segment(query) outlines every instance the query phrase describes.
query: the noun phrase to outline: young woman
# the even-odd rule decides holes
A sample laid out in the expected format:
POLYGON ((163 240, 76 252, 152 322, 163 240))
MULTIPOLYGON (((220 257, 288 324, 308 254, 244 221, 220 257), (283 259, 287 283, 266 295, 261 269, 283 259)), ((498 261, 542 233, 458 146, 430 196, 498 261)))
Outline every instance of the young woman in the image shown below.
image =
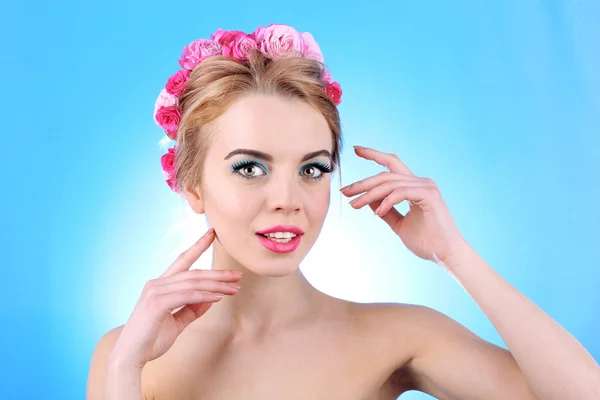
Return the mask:
POLYGON ((408 390, 419 390, 441 399, 600 399, 600 367, 568 332, 493 271, 460 234, 434 181, 414 175, 395 155, 355 146, 356 155, 387 167, 387 171, 341 189, 354 208, 369 206, 416 256, 435 262, 451 272, 487 315, 507 345, 508 351, 482 340, 455 321, 428 307, 390 303, 361 304, 337 299, 320 292, 305 279, 298 266, 317 240, 329 208, 331 173, 339 168, 341 133, 338 110, 342 90, 324 67, 321 52, 311 35, 283 25, 270 25, 249 33, 219 30, 208 39, 197 40, 185 47, 180 62, 182 69, 170 78, 156 103, 155 120, 176 143, 161 160, 169 188, 182 195, 196 213, 205 215, 211 229, 169 267, 162 276, 147 283, 127 324, 109 332, 98 342, 89 371, 88 399, 381 399, 395 399, 408 390), (189 269, 211 244, 214 250, 211 270, 189 269), (407 200, 411 210, 403 216, 393 206, 407 200))

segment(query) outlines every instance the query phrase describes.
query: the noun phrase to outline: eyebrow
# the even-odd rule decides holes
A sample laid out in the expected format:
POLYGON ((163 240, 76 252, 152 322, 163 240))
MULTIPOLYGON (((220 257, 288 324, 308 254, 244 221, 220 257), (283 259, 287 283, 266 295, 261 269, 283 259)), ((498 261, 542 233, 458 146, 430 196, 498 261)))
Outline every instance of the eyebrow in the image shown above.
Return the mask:
MULTIPOLYGON (((272 163, 273 157, 266 153, 260 151, 248 149, 237 149, 230 152, 224 159, 224 161, 236 155, 246 155, 261 159, 272 163)), ((309 153, 303 156, 301 160, 303 162, 316 157, 321 156, 327 156, 331 161, 331 155, 329 151, 325 150, 320 150, 313 152, 309 153)))

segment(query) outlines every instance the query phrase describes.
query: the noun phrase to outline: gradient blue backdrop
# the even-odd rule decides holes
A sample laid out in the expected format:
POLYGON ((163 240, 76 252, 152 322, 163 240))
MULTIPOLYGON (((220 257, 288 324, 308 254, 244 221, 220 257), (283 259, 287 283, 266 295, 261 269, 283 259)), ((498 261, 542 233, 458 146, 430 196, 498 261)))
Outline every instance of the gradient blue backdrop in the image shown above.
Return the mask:
MULTIPOLYGON (((342 161, 344 185, 381 170, 353 156, 350 145, 361 144, 397 154, 416 174, 435 179, 466 238, 499 272, 569 330, 596 358, 600 360, 600 277, 597 254, 600 247, 600 138, 600 3, 596 1, 509 1, 500 2, 458 1, 291 2, 263 1, 248 7, 244 1, 212 2, 105 1, 95 4, 77 1, 8 3, 3 6, 0 41, 5 178, 2 191, 2 346, 1 397, 8 399, 83 399, 92 349, 104 332, 125 322, 144 283, 167 265, 155 257, 171 224, 171 209, 179 203, 162 179, 157 142, 163 133, 152 121, 153 102, 167 79, 179 68, 177 62, 183 46, 220 28, 248 31, 276 21, 313 33, 333 74, 344 90, 341 110, 346 148, 342 161)), ((456 282, 434 264, 421 262, 401 249, 401 243, 367 210, 351 211, 345 200, 333 195, 343 225, 358 244, 354 250, 377 263, 347 270, 351 279, 310 270, 324 291, 357 300, 415 302, 438 308, 493 343, 503 344, 486 317, 456 282), (365 229, 372 229, 374 241, 360 241, 365 229)), ((428 398, 412 392, 406 399, 428 398)), ((333 247, 334 235, 324 244, 333 247)))

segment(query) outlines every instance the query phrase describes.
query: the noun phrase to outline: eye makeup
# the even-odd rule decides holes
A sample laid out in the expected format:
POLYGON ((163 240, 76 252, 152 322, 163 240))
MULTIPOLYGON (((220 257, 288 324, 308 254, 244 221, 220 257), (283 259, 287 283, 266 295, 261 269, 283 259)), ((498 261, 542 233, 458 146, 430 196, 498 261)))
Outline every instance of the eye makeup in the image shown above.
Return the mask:
MULTIPOLYGON (((232 164, 230 167, 231 172, 245 179, 254 179, 268 174, 267 168, 259 162, 254 160, 241 160, 232 164), (258 168, 262 173, 257 174, 249 173, 245 173, 254 168, 258 168)), ((299 169, 299 173, 302 177, 311 181, 317 181, 323 178, 327 174, 333 172, 333 167, 329 164, 322 162, 316 161, 303 166, 299 169), (310 168, 314 168, 321 173, 317 176, 310 176, 303 173, 305 171, 310 168)))

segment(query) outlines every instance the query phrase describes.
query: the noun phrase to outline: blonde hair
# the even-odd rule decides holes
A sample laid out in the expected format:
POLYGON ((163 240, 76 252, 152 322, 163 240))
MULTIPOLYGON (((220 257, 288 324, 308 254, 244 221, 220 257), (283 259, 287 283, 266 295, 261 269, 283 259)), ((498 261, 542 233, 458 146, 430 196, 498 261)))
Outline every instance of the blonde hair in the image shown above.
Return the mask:
POLYGON ((250 94, 266 94, 301 99, 323 114, 332 133, 332 161, 334 169, 339 169, 339 165, 342 143, 340 119, 337 107, 327 95, 324 88, 327 84, 323 79, 324 65, 318 61, 297 56, 278 59, 271 59, 255 49, 244 63, 227 56, 213 56, 204 60, 192 71, 184 91, 179 97, 182 114, 177 133, 177 143, 175 153, 176 165, 177 189, 190 188, 199 188, 205 156, 211 143, 211 134, 208 124, 224 113, 229 106, 242 96, 250 94))

